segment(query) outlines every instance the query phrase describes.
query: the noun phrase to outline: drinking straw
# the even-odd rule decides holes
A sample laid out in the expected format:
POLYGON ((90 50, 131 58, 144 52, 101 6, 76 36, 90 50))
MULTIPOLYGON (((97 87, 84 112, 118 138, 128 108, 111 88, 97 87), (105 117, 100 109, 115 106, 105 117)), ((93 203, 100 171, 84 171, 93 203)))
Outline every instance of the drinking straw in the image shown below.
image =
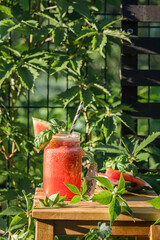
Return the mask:
POLYGON ((83 105, 83 102, 80 102, 80 104, 78 108, 74 119, 73 122, 70 132, 70 134, 71 134, 73 130, 75 125, 78 118, 83 105))

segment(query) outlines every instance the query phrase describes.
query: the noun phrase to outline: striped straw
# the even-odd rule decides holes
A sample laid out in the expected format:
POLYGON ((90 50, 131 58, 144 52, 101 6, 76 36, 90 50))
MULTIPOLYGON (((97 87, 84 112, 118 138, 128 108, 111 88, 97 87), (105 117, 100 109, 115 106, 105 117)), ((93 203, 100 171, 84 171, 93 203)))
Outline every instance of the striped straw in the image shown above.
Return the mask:
POLYGON ((73 122, 70 132, 70 134, 71 134, 73 130, 75 125, 78 118, 83 105, 83 102, 81 102, 78 108, 74 119, 73 122))

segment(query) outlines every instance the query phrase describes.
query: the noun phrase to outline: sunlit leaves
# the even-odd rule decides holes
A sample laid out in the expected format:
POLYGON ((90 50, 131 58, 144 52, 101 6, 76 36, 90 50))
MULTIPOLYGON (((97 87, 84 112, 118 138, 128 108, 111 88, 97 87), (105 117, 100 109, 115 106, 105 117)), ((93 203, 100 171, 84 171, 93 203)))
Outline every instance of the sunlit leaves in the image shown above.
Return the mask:
POLYGON ((38 70, 36 70, 32 68, 27 66, 23 66, 17 69, 17 73, 23 86, 27 89, 32 89, 35 80, 39 75, 37 71, 38 70))
POLYGON ((111 220, 110 218, 111 226, 115 220, 118 216, 119 214, 120 216, 121 211, 121 207, 119 202, 117 198, 114 196, 112 199, 111 204, 110 202, 109 209, 110 216, 111 220))
POLYGON ((102 190, 104 191, 101 191, 93 196, 92 199, 92 200, 104 205, 107 205, 111 203, 113 195, 112 192, 111 192, 107 190, 102 190))

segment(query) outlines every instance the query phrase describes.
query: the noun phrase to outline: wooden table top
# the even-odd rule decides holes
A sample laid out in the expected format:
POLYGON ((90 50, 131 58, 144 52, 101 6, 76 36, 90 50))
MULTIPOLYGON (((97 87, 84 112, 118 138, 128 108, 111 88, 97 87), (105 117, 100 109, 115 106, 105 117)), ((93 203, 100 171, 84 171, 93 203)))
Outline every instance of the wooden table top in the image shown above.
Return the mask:
MULTIPOLYGON (((44 194, 42 189, 40 188, 36 188, 34 203, 35 208, 33 209, 32 216, 37 219, 60 220, 84 220, 109 221, 110 219, 108 205, 102 205, 98 203, 94 202, 90 202, 82 201, 80 203, 76 204, 70 204, 62 208, 38 207, 39 199, 43 199, 45 198, 45 194, 44 194)), ((149 194, 140 196, 126 195, 123 196, 126 200, 130 208, 132 209, 135 220, 136 221, 141 221, 141 222, 145 221, 154 222, 159 218, 160 218, 160 210, 154 208, 148 203, 146 201, 151 199, 155 197, 155 196, 151 191, 149 194)), ((133 223, 133 219, 126 213, 124 213, 119 215, 116 221, 132 221, 133 223)))

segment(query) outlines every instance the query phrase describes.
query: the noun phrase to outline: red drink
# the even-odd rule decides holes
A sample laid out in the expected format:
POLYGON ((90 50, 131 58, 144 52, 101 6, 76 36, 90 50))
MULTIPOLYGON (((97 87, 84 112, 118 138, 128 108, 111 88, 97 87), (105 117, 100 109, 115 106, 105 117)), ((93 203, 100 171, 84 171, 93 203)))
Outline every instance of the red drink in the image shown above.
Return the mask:
POLYGON ((80 134, 74 132, 71 134, 55 134, 49 144, 45 147, 44 151, 43 168, 43 191, 48 197, 53 194, 59 192, 60 196, 68 195, 65 197, 70 200, 75 194, 70 191, 65 185, 64 183, 73 184, 80 190, 81 186, 81 165, 82 151, 80 147, 80 134))

